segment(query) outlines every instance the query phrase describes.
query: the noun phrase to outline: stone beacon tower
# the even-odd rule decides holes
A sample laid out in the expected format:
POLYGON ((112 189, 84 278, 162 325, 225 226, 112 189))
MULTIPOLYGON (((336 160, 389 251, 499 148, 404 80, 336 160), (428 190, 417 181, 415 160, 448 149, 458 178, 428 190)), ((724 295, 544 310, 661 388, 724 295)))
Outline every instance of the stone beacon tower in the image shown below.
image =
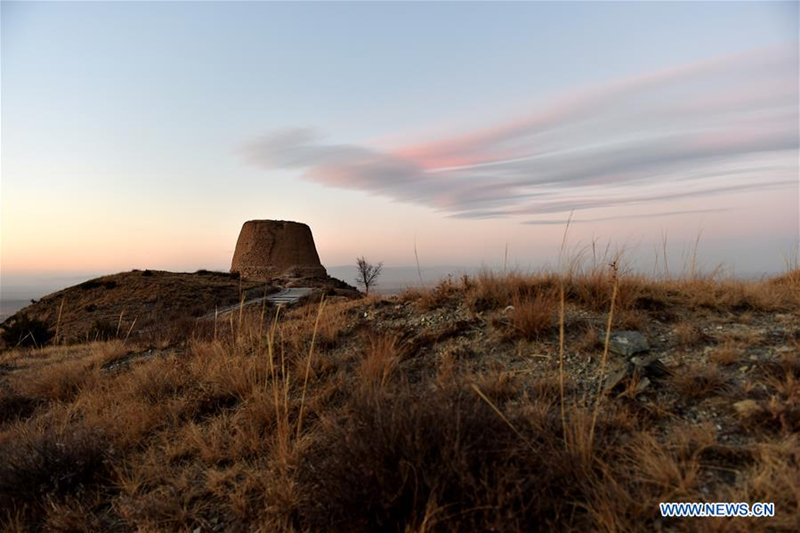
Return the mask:
POLYGON ((327 277, 327 272, 321 263, 316 249, 311 230, 307 224, 289 221, 265 220, 252 220, 244 223, 238 238, 231 265, 231 273, 239 273, 244 279, 267 280, 277 277, 327 277))

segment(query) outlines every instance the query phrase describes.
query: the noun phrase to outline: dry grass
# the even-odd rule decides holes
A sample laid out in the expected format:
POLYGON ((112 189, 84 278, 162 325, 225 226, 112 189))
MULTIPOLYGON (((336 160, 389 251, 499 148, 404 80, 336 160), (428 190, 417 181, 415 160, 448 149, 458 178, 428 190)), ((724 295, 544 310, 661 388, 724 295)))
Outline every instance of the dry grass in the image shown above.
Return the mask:
POLYGON ((702 331, 696 323, 692 321, 684 321, 676 325, 674 331, 678 345, 684 349, 695 347, 704 340, 704 335, 702 331))
POLYGON ((714 363, 724 366, 733 365, 740 362, 744 354, 744 349, 741 344, 731 339, 729 339, 712 350, 709 356, 709 360, 714 363))
POLYGON ((555 291, 549 290, 547 291, 538 291, 534 294, 515 294, 512 299, 513 310, 510 314, 511 325, 514 331, 524 339, 533 340, 554 328, 557 303, 555 291))
POLYGON ((680 371, 675 373, 671 376, 671 380, 672 384, 682 397, 694 399, 701 399, 720 392, 726 387, 726 379, 718 365, 711 363, 705 365, 692 363, 688 365, 680 371))
POLYGON ((359 374, 363 383, 367 386, 381 388, 385 387, 390 378, 400 363, 403 356, 403 350, 396 336, 372 333, 367 336, 365 343, 365 352, 359 367, 359 374))
POLYGON ((0 523, 7 530, 162 531, 293 531, 650 530, 654 529, 791 530, 800 518, 798 432, 800 428, 800 348, 796 337, 759 336, 759 353, 770 359, 742 375, 738 365, 751 342, 727 335, 705 352, 706 339, 694 335, 697 321, 749 314, 752 327, 776 322, 769 313, 798 314, 795 278, 775 282, 653 281, 597 269, 584 275, 482 275, 444 283, 435 289, 407 294, 397 300, 315 303, 286 312, 243 310, 201 335, 166 339, 167 350, 118 341, 0 353, 0 523), (658 334, 678 331, 665 353, 679 353, 685 362, 670 363, 672 376, 645 389, 646 399, 633 393, 612 398, 596 394, 612 357, 601 343, 605 329, 629 323, 635 315, 647 335, 665 317, 658 334), (658 516, 659 501, 775 501, 779 516, 765 520, 669 521, 658 516), (731 405, 733 396, 756 402, 755 418, 739 418, 731 405), (694 292, 707 285, 713 288, 705 297, 694 292), (508 329, 499 331, 493 324, 504 319, 508 329))
POLYGON ((124 339, 130 335, 147 337, 146 341, 151 342, 160 337, 168 337, 183 334, 194 324, 196 318, 214 312, 215 307, 221 308, 239 303, 243 292, 259 295, 277 290, 260 282, 246 281, 222 272, 199 271, 195 273, 178 273, 144 270, 135 270, 94 279, 49 295, 23 310, 27 315, 46 322, 57 335, 58 342, 86 342, 94 340, 124 339), (175 330, 164 332, 165 326, 175 330))

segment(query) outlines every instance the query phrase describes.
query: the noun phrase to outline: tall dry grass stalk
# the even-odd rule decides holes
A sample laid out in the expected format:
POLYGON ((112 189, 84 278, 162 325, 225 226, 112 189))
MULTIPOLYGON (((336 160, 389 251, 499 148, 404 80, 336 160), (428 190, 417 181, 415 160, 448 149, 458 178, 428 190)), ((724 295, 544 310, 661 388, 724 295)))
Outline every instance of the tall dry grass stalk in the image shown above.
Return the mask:
POLYGON ((64 297, 62 299, 59 308, 56 325, 55 332, 55 340, 56 344, 60 344, 60 339, 59 335, 60 331, 60 326, 61 318, 65 301, 64 297))
MULTIPOLYGON (((282 306, 278 304, 273 322, 267 335, 266 344, 269 369, 271 380, 264 380, 264 392, 267 393, 267 387, 271 384, 272 388, 276 427, 276 445, 278 457, 285 458, 288 456, 290 437, 288 405, 288 397, 290 381, 290 377, 285 370, 285 366, 282 353, 281 370, 282 383, 279 382, 276 361, 276 335, 278 330, 279 318, 282 306), (283 409, 281 401, 281 392, 283 396, 283 409)), ((283 465, 286 461, 279 461, 283 465)))
MULTIPOLYGON (((560 407, 562 426, 562 433, 565 445, 567 445, 567 431, 565 401, 564 366, 565 336, 564 321, 565 323, 565 299, 566 301, 564 282, 565 275, 563 261, 563 256, 566 246, 569 227, 575 210, 571 210, 566 223, 559 252, 559 261, 560 273, 559 277, 560 293, 559 318, 559 377, 560 407)), ((596 260, 595 240, 592 241, 593 262, 597 261, 596 260)))
POLYGON ((119 339, 119 334, 122 323, 122 321, 124 313, 124 308, 120 313, 116 330, 115 337, 119 339))
POLYGON ((599 413, 600 405, 604 392, 605 367, 607 363, 614 312, 619 285, 619 280, 616 261, 611 265, 613 280, 612 294, 606 330, 606 334, 598 381, 598 387, 595 405, 593 411, 588 441, 589 447, 593 443, 595 427, 599 413))
POLYGON ((559 327, 559 376, 560 406, 563 436, 566 445, 567 433, 566 422, 565 399, 564 364, 565 340, 565 289, 562 277, 560 285, 559 327))
POLYGON ((503 421, 522 441, 526 443, 529 448, 536 454, 537 450, 533 445, 511 422, 502 412, 480 389, 474 382, 471 386, 477 394, 503 421))
POLYGON ((218 306, 215 306, 214 321, 214 328, 213 339, 215 343, 217 342, 218 334, 218 306))
POLYGON ((139 316, 135 317, 130 326, 124 340, 123 339, 123 344, 125 344, 129 338, 134 328, 138 318, 138 317, 139 316))
POLYGON ((303 386, 297 424, 297 437, 299 438, 301 432, 304 406, 311 364, 313 356, 315 343, 320 320, 325 306, 325 300, 324 296, 321 300, 316 318, 307 360, 303 386))
POLYGON ((568 218, 566 223, 559 252, 559 269, 563 277, 564 263, 564 256, 566 249, 568 233, 572 218, 574 214, 574 210, 571 210, 568 218))
POLYGON ((694 242, 694 248, 692 248, 692 256, 689 262, 689 271, 692 278, 695 278, 697 275, 697 251, 700 247, 700 238, 703 234, 703 230, 701 228, 697 233, 697 237, 694 242))
MULTIPOLYGON (((279 305, 276 309, 275 317, 268 333, 266 341, 267 341, 267 352, 269 364, 269 369, 273 384, 277 382, 277 377, 274 358, 275 358, 274 350, 275 336, 277 329, 278 321, 282 307, 279 305)), ((277 411, 278 403, 277 392, 276 391, 275 403, 277 411)), ((267 384, 265 380, 265 389, 267 384)))
POLYGON ((259 318, 258 335, 260 339, 263 332, 264 323, 266 312, 267 304, 266 295, 262 301, 262 306, 259 318))
POLYGON ((416 240, 416 236, 415 234, 414 243, 414 252, 417 269, 418 274, 419 278, 420 286, 424 286, 423 278, 422 277, 417 249, 416 240))
POLYGON ((239 315, 238 322, 237 337, 241 342, 242 327, 243 323, 243 319, 244 305, 246 296, 244 292, 242 292, 239 304, 239 315))

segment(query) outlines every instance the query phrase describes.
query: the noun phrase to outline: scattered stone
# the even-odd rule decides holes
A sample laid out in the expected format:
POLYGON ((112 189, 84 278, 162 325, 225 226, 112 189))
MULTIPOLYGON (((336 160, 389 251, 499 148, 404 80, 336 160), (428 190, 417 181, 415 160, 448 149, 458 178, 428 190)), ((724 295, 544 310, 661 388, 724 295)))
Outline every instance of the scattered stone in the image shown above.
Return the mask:
POLYGON ((628 369, 624 367, 612 373, 607 377, 604 388, 605 393, 609 393, 622 384, 629 376, 628 369))
POLYGON ((643 390, 649 386, 651 382, 648 377, 645 377, 638 381, 634 393, 636 395, 640 394, 643 390))
POLYGON ((647 340, 641 333, 634 331, 619 331, 617 332, 612 332, 610 336, 609 347, 610 351, 625 356, 631 356, 641 352, 648 351, 650 348, 647 340))
POLYGON ((633 367, 630 372, 637 371, 640 375, 656 379, 665 377, 671 373, 664 363, 659 360, 658 356, 654 355, 649 356, 634 356, 629 359, 629 363, 633 367))
POLYGON ((659 380, 672 373, 659 359, 655 354, 650 356, 633 356, 629 358, 625 365, 615 371, 611 372, 605 381, 603 389, 606 394, 610 393, 624 384, 629 382, 633 379, 637 380, 633 395, 637 395, 646 388, 651 385, 654 380, 659 380))

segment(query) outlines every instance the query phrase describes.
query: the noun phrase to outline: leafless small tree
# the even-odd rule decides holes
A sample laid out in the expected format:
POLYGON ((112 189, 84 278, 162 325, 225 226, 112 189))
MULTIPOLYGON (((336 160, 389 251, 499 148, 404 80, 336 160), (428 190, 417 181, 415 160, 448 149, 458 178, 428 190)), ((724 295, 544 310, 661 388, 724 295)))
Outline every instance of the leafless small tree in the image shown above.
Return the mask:
POLYGON ((376 284, 376 281, 382 271, 383 263, 381 262, 374 265, 367 261, 365 257, 357 258, 357 265, 358 273, 355 281, 359 286, 363 286, 365 290, 365 294, 368 295, 370 288, 376 284))

